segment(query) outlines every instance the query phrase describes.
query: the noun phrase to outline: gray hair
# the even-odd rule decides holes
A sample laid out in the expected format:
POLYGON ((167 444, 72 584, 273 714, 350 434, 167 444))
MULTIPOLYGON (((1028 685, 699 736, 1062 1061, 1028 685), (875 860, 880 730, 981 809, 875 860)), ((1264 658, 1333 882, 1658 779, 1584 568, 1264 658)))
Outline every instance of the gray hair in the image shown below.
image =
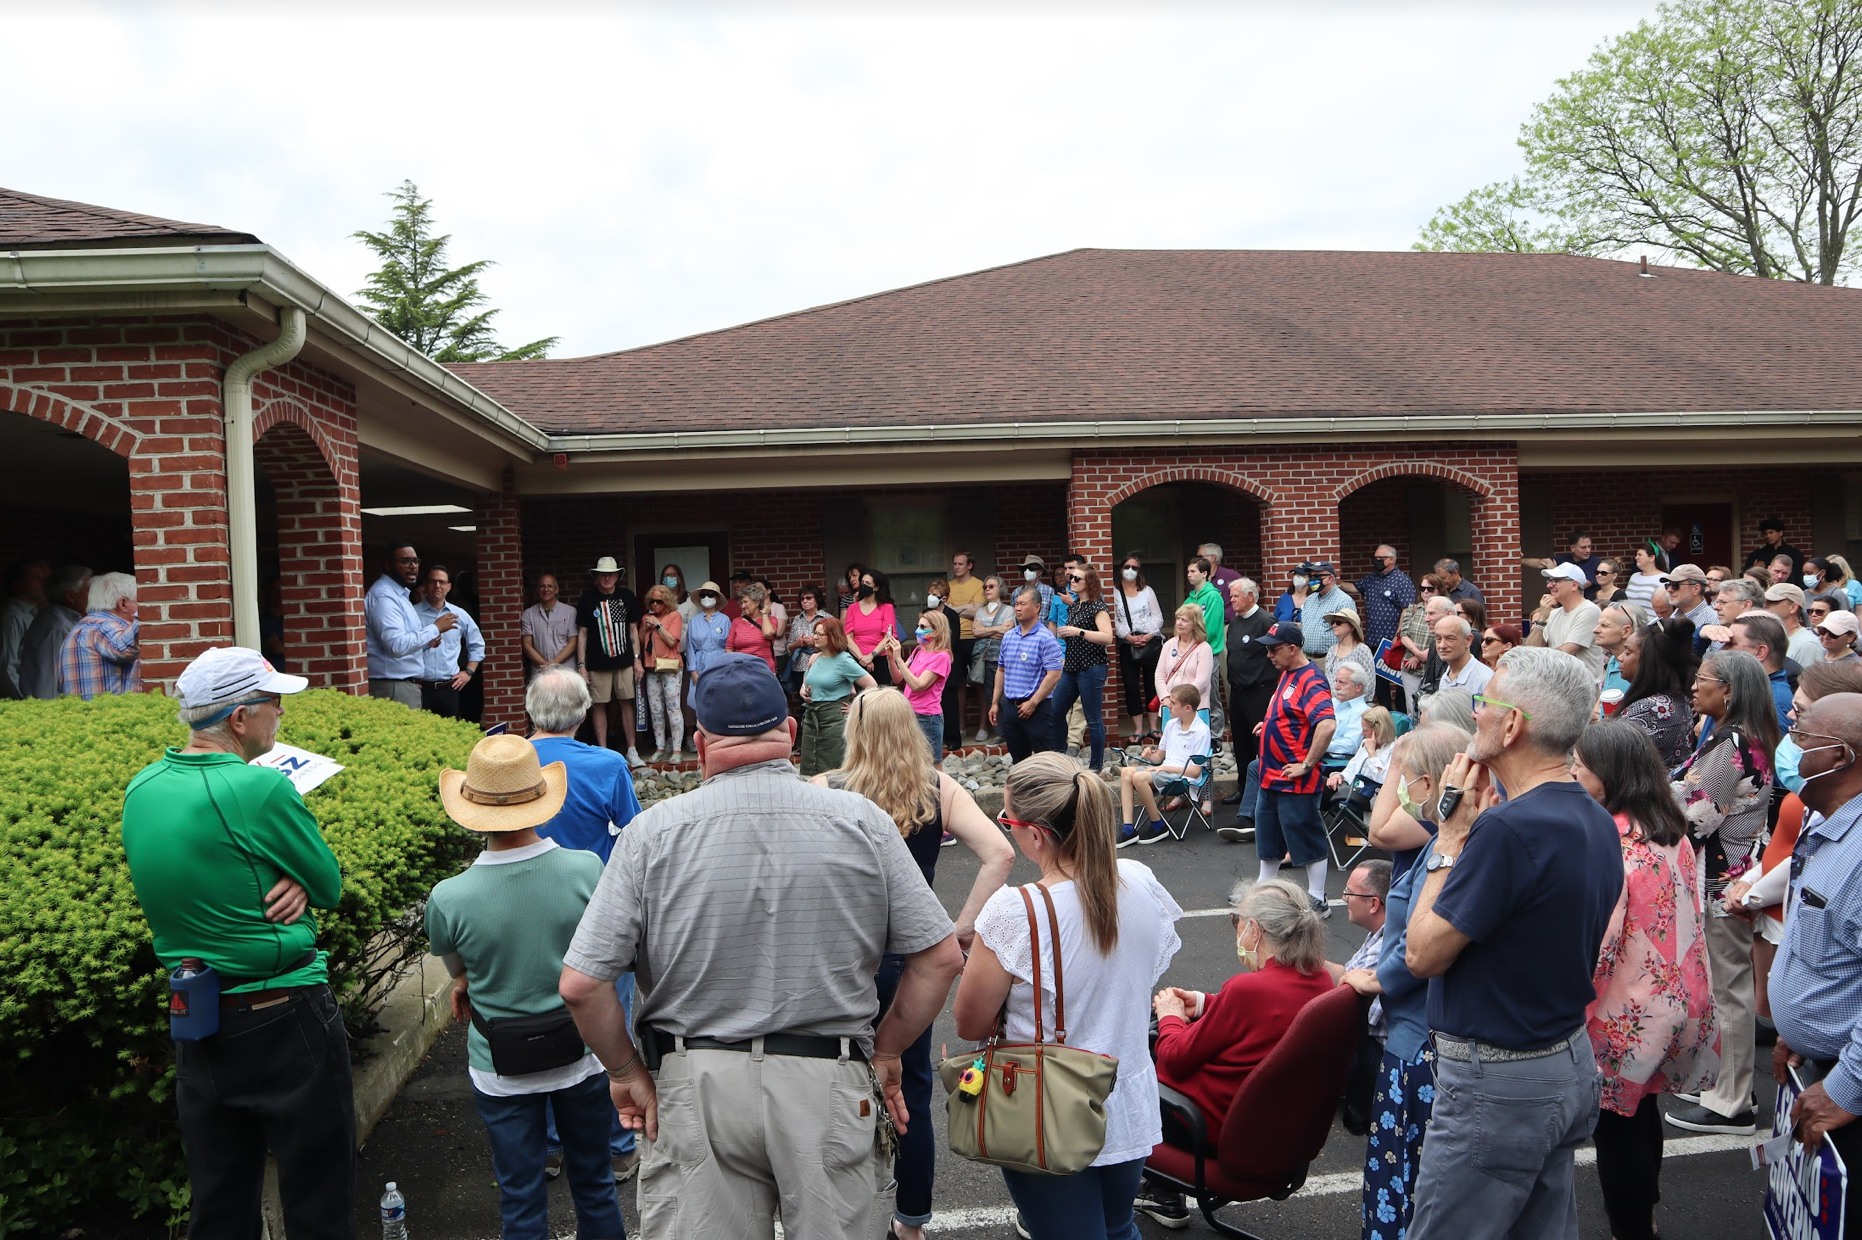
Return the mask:
POLYGON ((48 583, 48 596, 54 599, 61 599, 65 594, 80 590, 94 575, 89 567, 73 564, 67 564, 61 566, 48 583))
POLYGON ((1411 778, 1426 776, 1432 780, 1433 795, 1419 807, 1431 813, 1436 812, 1440 795, 1444 788, 1443 774, 1454 757, 1465 749, 1472 732, 1454 723, 1430 721, 1397 739, 1393 757, 1400 770, 1411 778))
POLYGON ((1535 647, 1518 647, 1501 656, 1496 671, 1507 673, 1504 688, 1507 699, 1530 717, 1525 738, 1528 745, 1548 755, 1568 755, 1595 713, 1599 684, 1581 660, 1560 650, 1535 647))
POLYGON ((1611 601, 1604 609, 1621 611, 1628 621, 1633 631, 1639 631, 1647 627, 1652 621, 1647 611, 1640 605, 1626 598, 1611 601))
POLYGON ((1457 561, 1451 558, 1444 558, 1437 561, 1434 567, 1439 571, 1446 571, 1458 575, 1460 574, 1460 567, 1457 561))
MULTIPOLYGON (((1452 611, 1435 622, 1439 624, 1440 619, 1452 618, 1459 626, 1462 637, 1470 637, 1473 633, 1473 627, 1464 616, 1454 613, 1452 611)), ((1451 610, 1453 604, 1450 602, 1451 610)))
POLYGON ((996 583, 999 594, 1004 584, 1002 578, 996 574, 988 574, 983 580, 985 587, 991 582, 996 583))
POLYGON ((1448 685, 1440 687, 1436 693, 1419 699, 1418 716, 1430 724, 1444 724, 1459 728, 1471 734, 1475 729, 1473 714, 1473 694, 1461 686, 1448 685))
POLYGON ((1268 881, 1237 884, 1230 896, 1230 906, 1241 919, 1253 921, 1259 926, 1275 960, 1302 973, 1312 973, 1323 966, 1325 942, 1323 926, 1305 891, 1288 880, 1273 879, 1268 881))
POLYGON ((1224 553, 1221 545, 1213 542, 1206 542, 1199 545, 1197 549, 1198 555, 1207 557, 1217 560, 1222 560, 1224 553))
POLYGON ((1247 577, 1240 577, 1230 583, 1230 591, 1238 589, 1245 594, 1259 598, 1259 587, 1253 580, 1247 577))
POLYGON ((1023 595, 1033 595, 1038 604, 1040 600, 1040 591, 1037 585, 1033 583, 1025 583, 1014 591, 1013 600, 1018 602, 1023 595))
POLYGON ((1454 601, 1445 595, 1437 594, 1429 599, 1425 604, 1425 617, 1433 616, 1438 617, 1454 614, 1454 601))
POLYGON ((1759 590, 1755 583, 1743 577, 1723 581, 1716 595, 1723 597, 1730 593, 1737 596, 1742 602, 1755 607, 1761 605, 1763 600, 1763 592, 1759 590))
POLYGON ((591 707, 590 690, 583 676, 568 667, 558 665, 544 669, 537 673, 526 690, 525 699, 526 709, 538 731, 554 733, 574 733, 591 707))
POLYGON ((1390 860, 1375 859, 1361 863, 1357 868, 1365 873, 1367 882, 1373 889, 1379 899, 1386 900, 1392 880, 1393 864, 1390 860))
POLYGON ((92 579, 88 603, 89 611, 114 611, 123 599, 135 600, 136 595, 136 578, 129 573, 106 573, 92 579))
POLYGON ((1340 679, 1348 678, 1358 687, 1363 688, 1367 686, 1366 674, 1360 665, 1351 661, 1343 661, 1333 671, 1334 677, 1340 679))

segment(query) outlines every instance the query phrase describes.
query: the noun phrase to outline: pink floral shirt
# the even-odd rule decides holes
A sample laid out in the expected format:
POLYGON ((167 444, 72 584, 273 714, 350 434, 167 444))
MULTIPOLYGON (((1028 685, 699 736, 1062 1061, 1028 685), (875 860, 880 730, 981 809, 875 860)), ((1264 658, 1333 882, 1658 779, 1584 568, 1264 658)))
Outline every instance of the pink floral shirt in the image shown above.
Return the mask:
POLYGON ((1597 997, 1587 1011, 1588 1031, 1604 1082, 1601 1106, 1620 1115, 1633 1115, 1645 1096, 1663 1092, 1693 1092, 1709 1086, 1718 1075, 1721 1040, 1715 1017, 1702 922, 1702 905, 1693 850, 1687 840, 1665 848, 1648 842, 1624 814, 1616 814, 1627 878, 1602 945, 1594 978, 1597 997))

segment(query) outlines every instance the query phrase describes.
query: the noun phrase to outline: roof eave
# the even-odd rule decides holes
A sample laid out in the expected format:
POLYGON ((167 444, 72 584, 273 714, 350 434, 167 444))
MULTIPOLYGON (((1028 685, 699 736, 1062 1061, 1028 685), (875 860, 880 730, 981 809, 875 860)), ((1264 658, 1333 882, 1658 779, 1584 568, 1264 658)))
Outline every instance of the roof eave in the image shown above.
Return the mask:
POLYGON ((158 288, 254 292, 273 304, 298 306, 324 330, 375 363, 403 375, 512 442, 521 453, 547 450, 550 437, 478 388, 404 342, 263 243, 126 249, 0 250, 0 307, 15 296, 148 291, 158 288))
POLYGON ((550 434, 546 450, 553 453, 631 454, 752 448, 786 449, 963 442, 1080 440, 1100 444, 1137 441, 1153 442, 1180 436, 1203 441, 1229 436, 1291 437, 1453 435, 1512 440, 1528 434, 1595 430, 1608 432, 1671 431, 1677 423, 1693 430, 1806 426, 1815 423, 1862 427, 1862 409, 1850 410, 1567 411, 1459 413, 1190 419, 1186 418, 994 423, 959 425, 938 424, 621 433, 550 434))

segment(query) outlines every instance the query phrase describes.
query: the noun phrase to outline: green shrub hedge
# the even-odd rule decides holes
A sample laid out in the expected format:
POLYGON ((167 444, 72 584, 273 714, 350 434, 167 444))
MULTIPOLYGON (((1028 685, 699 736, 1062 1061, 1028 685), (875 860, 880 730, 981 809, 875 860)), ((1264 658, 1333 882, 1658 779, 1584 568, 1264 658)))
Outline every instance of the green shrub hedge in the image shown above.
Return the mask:
MULTIPOLYGON (((185 737, 171 701, 154 696, 0 703, 0 1056, 0 1233, 48 1234, 83 1215, 156 1213, 174 1224, 187 1210, 188 1192, 172 1098, 172 1045, 167 1036, 165 974, 156 962, 121 847, 121 798, 132 775, 185 737)), ((445 817, 436 793, 439 770, 463 765, 479 731, 471 725, 326 689, 289 698, 279 739, 335 759, 347 767, 306 798, 344 870, 340 909, 319 913, 320 946, 329 952, 333 982, 352 1029, 364 1027, 395 962, 424 948, 418 918, 407 915, 439 879, 458 872, 478 846, 445 817)))

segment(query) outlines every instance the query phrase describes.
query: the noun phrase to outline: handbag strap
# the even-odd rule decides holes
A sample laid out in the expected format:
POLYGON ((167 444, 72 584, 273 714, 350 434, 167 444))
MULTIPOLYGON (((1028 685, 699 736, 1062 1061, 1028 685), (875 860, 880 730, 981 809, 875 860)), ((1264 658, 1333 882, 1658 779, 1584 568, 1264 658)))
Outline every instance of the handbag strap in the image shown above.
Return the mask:
POLYGON ((1034 1011, 1033 1016, 1035 1039, 1037 1044, 1044 1041, 1042 1019, 1041 959, 1039 933, 1032 899, 1027 886, 1018 889, 1024 904, 1031 937, 1031 967, 1034 1011))
POLYGON ((1178 658, 1166 675, 1166 681, 1173 679, 1177 672, 1190 655, 1194 652, 1195 646, 1193 643, 1189 649, 1181 652, 1178 658))
POLYGON ((1043 885, 1038 884, 1045 902, 1050 929, 1053 957, 1053 969, 1056 988, 1055 1010, 1056 1030, 1056 1042, 1064 1045, 1066 1041, 1066 1031, 1064 1011, 1064 992, 1060 934, 1058 926, 1056 909, 1049 890, 1043 885))

